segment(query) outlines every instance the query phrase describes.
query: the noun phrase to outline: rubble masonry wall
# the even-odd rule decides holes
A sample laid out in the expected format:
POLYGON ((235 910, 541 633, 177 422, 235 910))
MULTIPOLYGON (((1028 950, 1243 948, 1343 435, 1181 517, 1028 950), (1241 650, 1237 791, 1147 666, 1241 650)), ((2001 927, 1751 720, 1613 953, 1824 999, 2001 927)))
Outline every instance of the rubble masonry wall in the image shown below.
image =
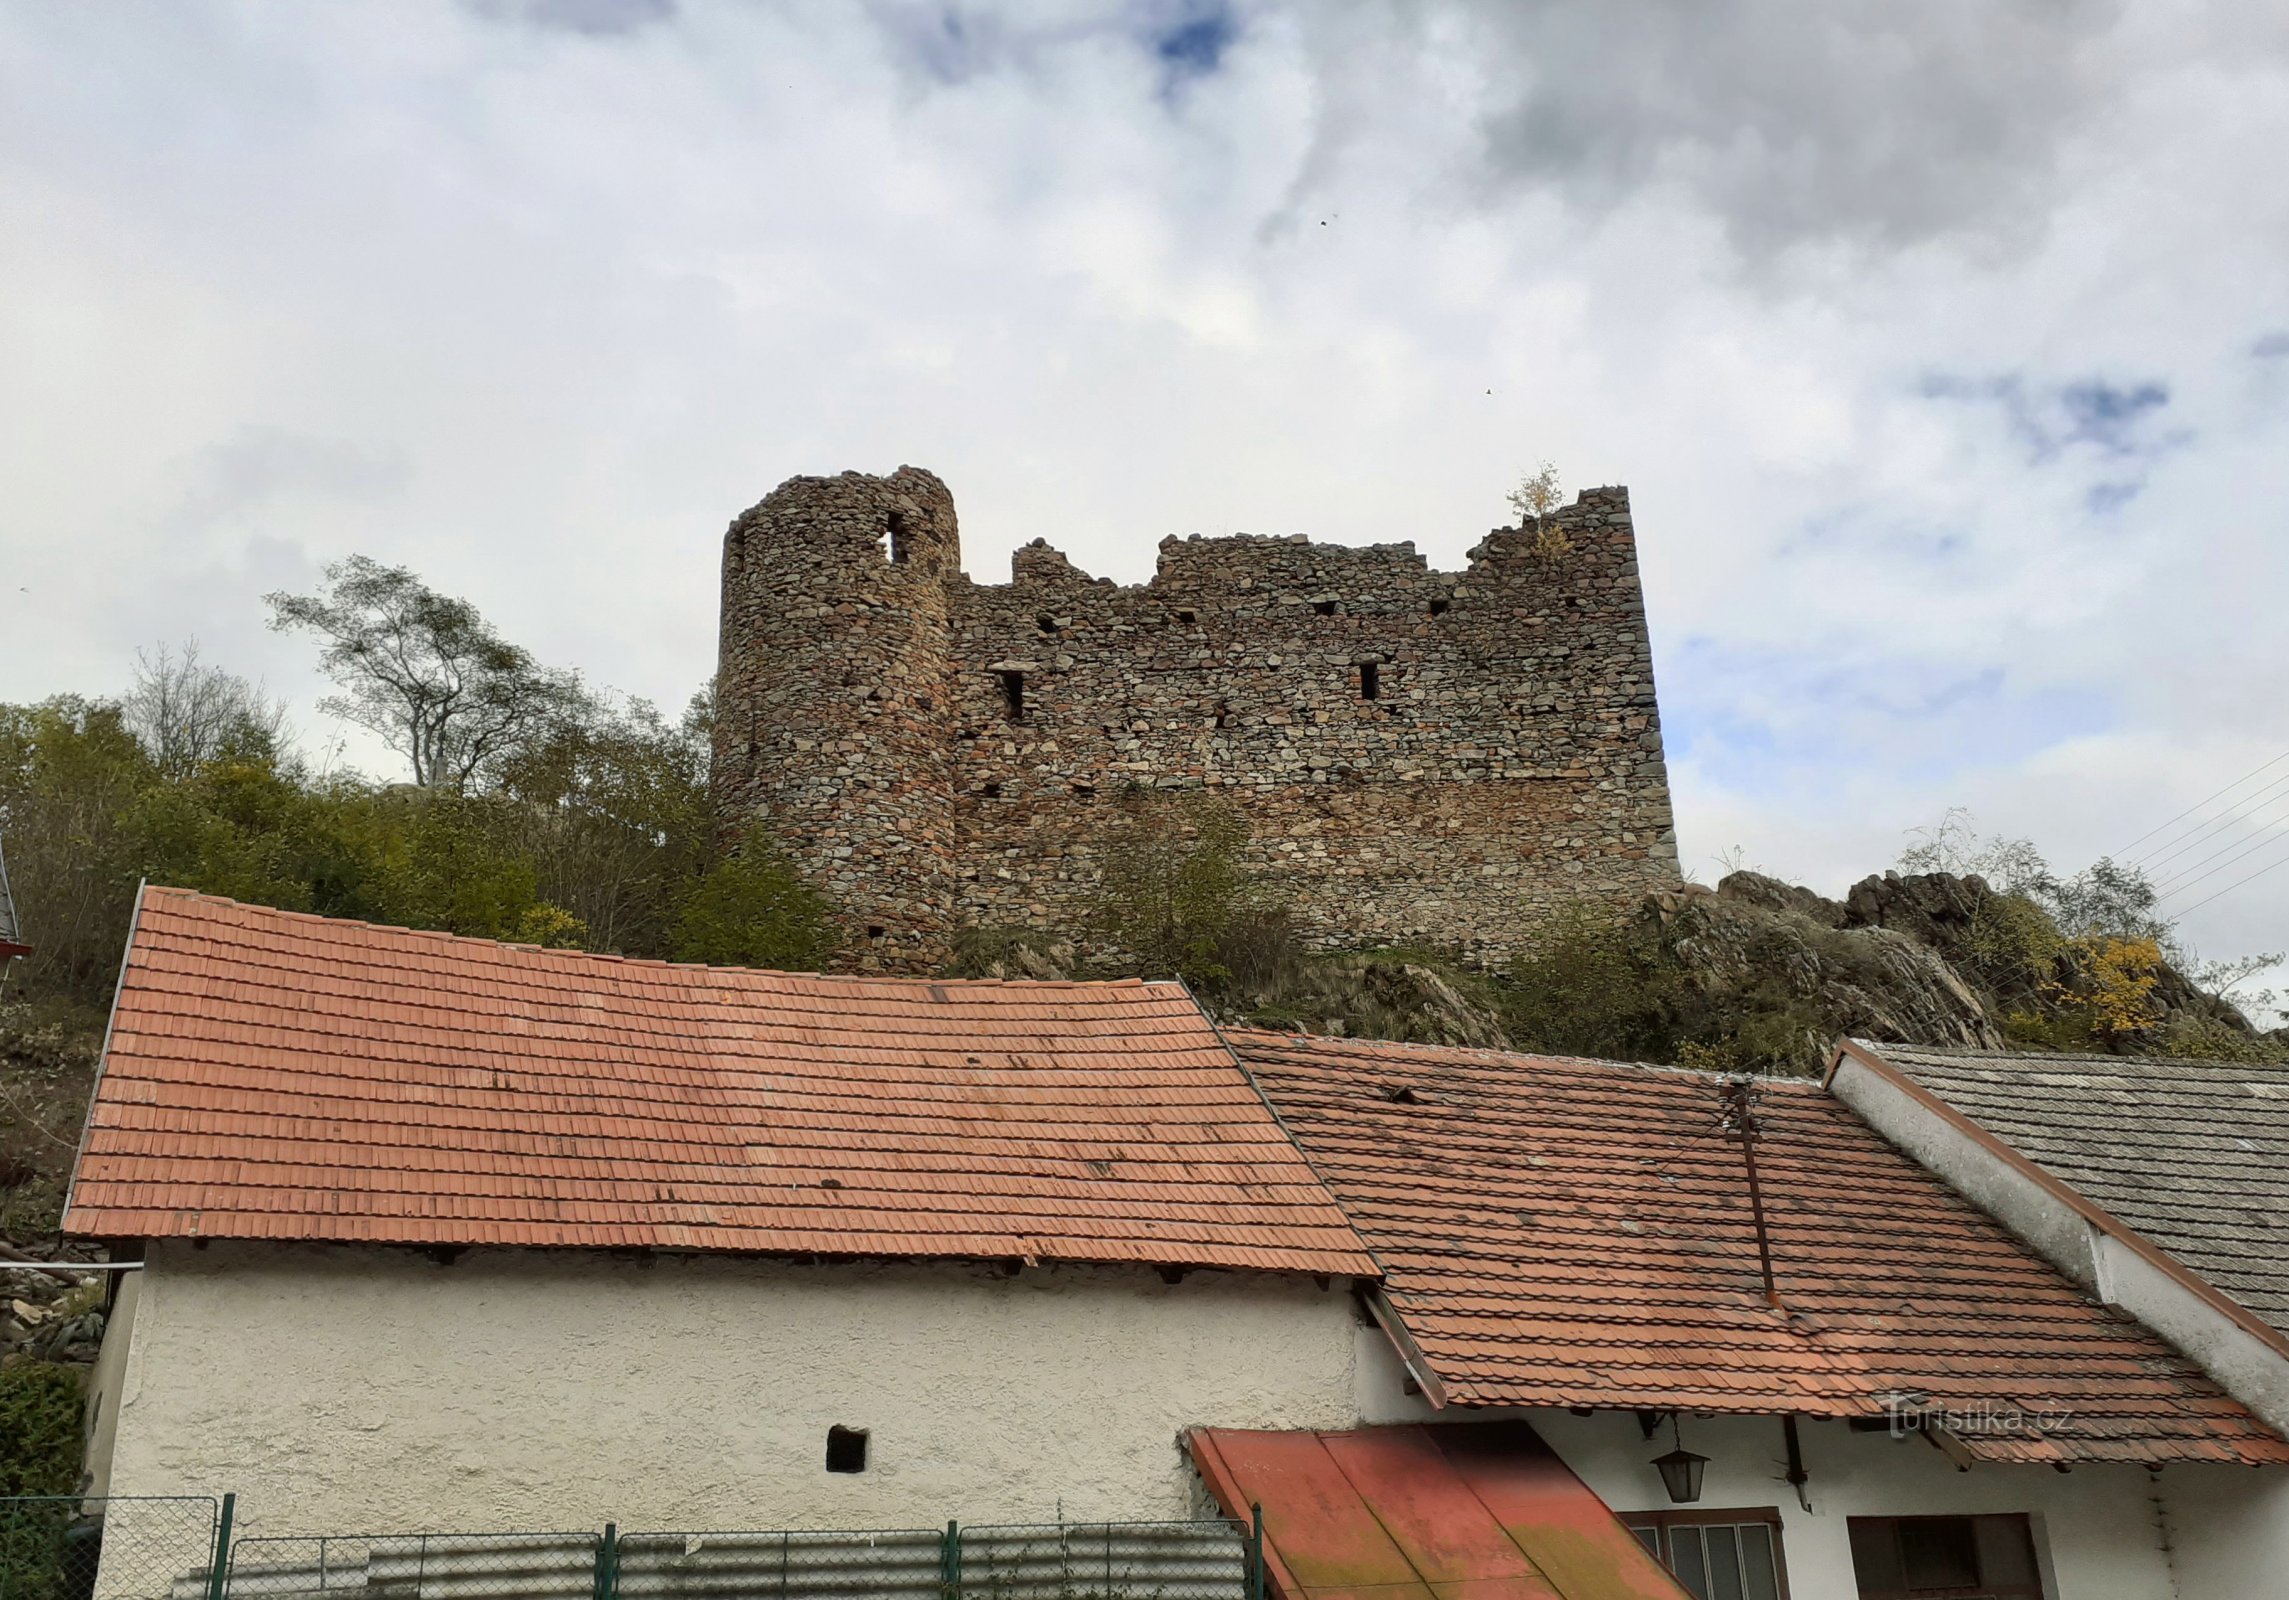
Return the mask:
POLYGON ((1628 898, 1678 879, 1658 713, 1626 489, 1589 489, 1544 528, 1494 529, 1460 572, 1434 572, 1409 543, 1351 547, 1263 536, 1163 540, 1155 578, 1135 587, 1087 577, 1041 540, 1015 552, 1011 584, 977 585, 962 574, 952 497, 931 473, 904 467, 890 477, 794 478, 736 521, 726 537, 716 783, 727 831, 761 821, 839 907, 856 966, 925 971, 943 960, 956 929, 976 923, 1078 932, 1089 919, 1099 860, 1118 845, 1137 790, 1203 790, 1246 814, 1256 860, 1290 895, 1306 937, 1323 946, 1431 942, 1484 961, 1503 958, 1540 916, 1571 900, 1628 898))

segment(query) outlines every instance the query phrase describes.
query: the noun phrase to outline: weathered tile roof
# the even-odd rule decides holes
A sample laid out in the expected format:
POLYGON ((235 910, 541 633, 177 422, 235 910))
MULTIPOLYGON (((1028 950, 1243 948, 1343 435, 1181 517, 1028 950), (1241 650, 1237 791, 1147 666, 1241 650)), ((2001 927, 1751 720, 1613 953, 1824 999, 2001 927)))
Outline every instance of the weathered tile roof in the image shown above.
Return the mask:
POLYGON ((1624 1600, 1688 1600, 1688 1593, 1528 1424, 1518 1421, 1479 1421, 1462 1424, 1404 1424, 1321 1432, 1195 1428, 1184 1436, 1194 1466, 1227 1516, 1243 1520, 1260 1507, 1269 1587, 1282 1600, 1624 1600))
POLYGON ((2289 1446, 2159 1338, 2089 1297, 1808 1080, 1766 1084, 1758 1156, 1782 1310, 1765 1300, 1740 1144, 1719 1130, 1713 1077, 1675 1070, 1484 1051, 1246 1032, 1228 1035, 1384 1266, 1386 1295, 1447 1404, 1613 1407, 1872 1418, 1892 1393, 1919 1393, 1957 1414, 1981 1413, 2004 1431, 1952 1428, 1972 1455, 2001 1461, 2289 1462, 2289 1446))
POLYGON ((2276 1329, 2289 1334, 2289 1066, 2125 1057, 1942 1050, 1854 1041, 2153 1244, 2276 1329))
POLYGON ((700 968, 523 947, 281 912, 155 887, 143 895, 65 1224, 76 1235, 608 1247, 1141 1263, 1372 1274, 1356 1236, 1184 989, 1175 983, 933 983, 700 968))

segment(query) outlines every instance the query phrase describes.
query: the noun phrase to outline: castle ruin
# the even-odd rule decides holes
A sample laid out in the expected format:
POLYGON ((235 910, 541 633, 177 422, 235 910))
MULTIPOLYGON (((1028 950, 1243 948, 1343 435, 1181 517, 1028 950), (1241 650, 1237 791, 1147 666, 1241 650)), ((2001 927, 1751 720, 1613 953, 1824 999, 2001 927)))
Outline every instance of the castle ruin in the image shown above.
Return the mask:
POLYGON ((1460 572, 1434 572, 1409 543, 1351 547, 1269 536, 1163 539, 1153 580, 1135 587, 1088 577, 1041 540, 1016 551, 1009 585, 976 585, 963 574, 953 499, 933 473, 907 466, 888 476, 794 477, 736 520, 725 535, 714 785, 726 834, 764 825, 833 903, 855 966, 901 973, 936 969, 965 925, 1078 931, 1088 923, 1101 852, 1116 847, 1134 790, 1204 790, 1236 805, 1251 826, 1256 863, 1289 897, 1305 938, 1320 945, 1436 944, 1484 961, 1508 955, 1540 916, 1571 900, 1629 898, 1679 878, 1659 721, 1626 489, 1590 489, 1539 527, 1494 529, 1460 572))

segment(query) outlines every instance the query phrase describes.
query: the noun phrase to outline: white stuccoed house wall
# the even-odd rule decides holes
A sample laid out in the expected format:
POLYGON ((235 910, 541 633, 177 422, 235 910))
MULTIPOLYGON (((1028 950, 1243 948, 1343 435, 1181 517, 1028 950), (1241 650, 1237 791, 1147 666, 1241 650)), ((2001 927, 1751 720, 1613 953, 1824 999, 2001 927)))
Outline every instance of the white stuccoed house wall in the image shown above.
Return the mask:
POLYGON ((1178 1440, 1185 1426, 1337 1427, 1355 1424, 1354 1315, 1347 1281, 1201 1270, 1170 1286, 1148 1269, 1053 1267, 1008 1276, 989 1264, 795 1265, 764 1261, 473 1250, 446 1266, 409 1251, 354 1247, 165 1243, 151 1249, 120 1386, 113 1494, 236 1493, 245 1535, 579 1528, 909 1527, 964 1522, 1182 1518, 1197 1513, 1196 1487, 1178 1440), (826 1432, 833 1424, 870 1430, 869 1469, 853 1476, 825 1471, 826 1432))

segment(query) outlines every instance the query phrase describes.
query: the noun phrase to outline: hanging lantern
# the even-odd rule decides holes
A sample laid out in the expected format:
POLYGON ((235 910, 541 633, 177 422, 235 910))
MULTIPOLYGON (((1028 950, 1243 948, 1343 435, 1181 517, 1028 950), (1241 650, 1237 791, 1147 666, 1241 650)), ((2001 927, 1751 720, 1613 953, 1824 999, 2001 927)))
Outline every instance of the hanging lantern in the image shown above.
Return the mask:
POLYGON ((1683 1449, 1681 1439, 1681 1427, 1673 1413, 1673 1435, 1677 1447, 1654 1460, 1653 1464, 1659 1472, 1670 1500, 1674 1503, 1691 1503, 1700 1500, 1705 1466, 1709 1458, 1683 1449))

